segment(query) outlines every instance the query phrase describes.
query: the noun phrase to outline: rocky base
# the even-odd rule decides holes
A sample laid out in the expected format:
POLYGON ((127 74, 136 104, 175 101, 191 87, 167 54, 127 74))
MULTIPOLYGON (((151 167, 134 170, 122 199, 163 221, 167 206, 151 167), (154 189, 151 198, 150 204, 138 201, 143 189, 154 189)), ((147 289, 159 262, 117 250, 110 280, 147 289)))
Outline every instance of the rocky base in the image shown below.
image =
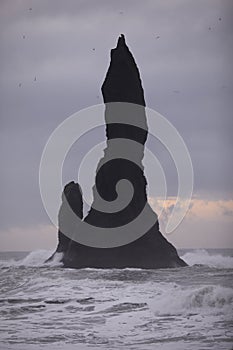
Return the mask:
POLYGON ((188 266, 178 255, 176 250, 171 243, 170 244, 154 226, 151 230, 142 237, 132 243, 126 245, 121 247, 113 248, 95 248, 89 247, 73 242, 69 250, 65 251, 63 250, 61 244, 57 251, 63 251, 64 254, 62 260, 64 267, 75 268, 100 268, 102 269, 115 268, 119 269, 128 268, 157 269, 164 268, 174 268, 188 266))
MULTIPOLYGON (((63 253, 62 261, 65 267, 72 268, 119 268, 139 268, 148 269, 171 268, 188 266, 178 255, 174 246, 166 240, 159 230, 159 225, 157 221, 156 223, 148 232, 138 239, 133 242, 126 245, 114 248, 97 248, 89 247, 78 243, 65 236, 59 229, 58 238, 58 245, 56 250, 52 257, 48 260, 52 259, 55 253, 63 253)), ((75 207, 77 215, 82 219, 82 212, 76 208, 83 208, 82 207, 82 196, 79 185, 72 182, 66 185, 62 197, 64 201, 64 195, 73 210, 75 207)), ((64 203, 63 203, 60 210, 59 217, 61 221, 61 212, 64 211, 64 203)))

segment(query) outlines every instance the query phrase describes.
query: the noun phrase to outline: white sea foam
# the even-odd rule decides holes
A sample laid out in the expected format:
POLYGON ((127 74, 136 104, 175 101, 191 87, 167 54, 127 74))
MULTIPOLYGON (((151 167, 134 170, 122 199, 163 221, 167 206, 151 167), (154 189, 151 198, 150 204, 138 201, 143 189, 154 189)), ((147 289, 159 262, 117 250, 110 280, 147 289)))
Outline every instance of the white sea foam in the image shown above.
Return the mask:
POLYGON ((196 250, 189 252, 185 253, 182 257, 183 260, 188 263, 188 265, 192 266, 196 264, 201 264, 206 265, 210 267, 223 268, 233 268, 233 257, 229 256, 225 256, 218 254, 213 255, 208 253, 209 252, 203 249, 198 249, 200 250, 196 250))
MULTIPOLYGON (((52 254, 52 251, 44 250, 37 250, 29 253, 27 256, 20 260, 11 259, 9 260, 1 260, 0 263, 0 267, 8 267, 13 266, 17 267, 21 266, 30 267, 40 267, 45 266, 45 262, 52 254)), ((62 253, 56 253, 51 261, 47 262, 46 266, 58 266, 56 267, 62 266, 62 263, 60 262, 62 257, 62 253)))
MULTIPOLYGON (((145 349, 149 350, 160 349, 192 350, 197 349, 227 349, 232 337, 232 315, 233 291, 230 287, 232 270, 207 269, 204 267, 196 268, 148 270, 130 269, 119 270, 115 269, 102 270, 94 269, 71 269, 51 268, 50 264, 55 264, 61 258, 57 255, 52 263, 44 264, 44 262, 53 252, 40 250, 29 254, 20 260, 5 260, 5 264, 14 268, 3 268, 2 272, 0 296, 0 311, 3 318, 1 336, 4 343, 12 349, 22 350, 21 343, 26 350, 39 349, 37 346, 54 349, 66 349, 66 345, 69 341, 80 349, 85 349, 85 344, 91 349, 114 348, 145 349)), ((201 251, 195 251, 196 259, 195 263, 200 263, 201 251)), ((15 255, 11 253, 8 258, 15 255)), ((20 256, 15 254, 16 259, 20 256)))
POLYGON ((197 288, 184 288, 175 284, 171 283, 169 287, 167 286, 163 288, 160 287, 152 301, 151 298, 147 303, 149 307, 155 314, 160 315, 173 315, 199 313, 201 309, 201 313, 215 314, 221 311, 227 314, 232 314, 233 310, 233 290, 230 288, 219 286, 210 285, 204 286, 197 288))

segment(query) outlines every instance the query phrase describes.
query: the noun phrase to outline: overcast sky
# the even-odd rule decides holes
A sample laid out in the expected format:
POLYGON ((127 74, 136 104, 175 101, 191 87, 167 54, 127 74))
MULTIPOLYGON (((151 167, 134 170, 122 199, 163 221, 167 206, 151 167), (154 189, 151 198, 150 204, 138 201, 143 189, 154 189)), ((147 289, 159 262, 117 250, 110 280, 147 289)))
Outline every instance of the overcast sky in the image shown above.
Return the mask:
MULTIPOLYGON (((137 62, 143 83, 147 106, 156 110, 168 119, 177 129, 185 141, 190 152, 193 164, 195 180, 192 207, 189 214, 176 231, 167 238, 180 247, 233 247, 233 175, 232 139, 233 125, 233 73, 232 66, 233 2, 229 0, 214 0, 194 1, 190 0, 114 1, 66 0, 14 1, 0 0, 0 63, 1 75, 0 98, 1 133, 0 144, 1 170, 0 250, 54 249, 56 244, 56 228, 52 226, 41 202, 38 180, 40 158, 47 139, 58 124, 76 111, 102 102, 100 89, 109 64, 110 49, 115 47, 118 35, 124 32, 127 43, 137 62)), ((171 160, 158 143, 157 155, 164 169, 168 185, 168 215, 177 189, 177 176, 171 160)), ((64 167, 64 183, 77 178, 76 163, 82 148, 82 144, 72 148, 64 167)), ((103 130, 87 138, 85 142, 100 142, 103 137, 103 130)), ((154 201, 152 190, 150 195, 154 201)))

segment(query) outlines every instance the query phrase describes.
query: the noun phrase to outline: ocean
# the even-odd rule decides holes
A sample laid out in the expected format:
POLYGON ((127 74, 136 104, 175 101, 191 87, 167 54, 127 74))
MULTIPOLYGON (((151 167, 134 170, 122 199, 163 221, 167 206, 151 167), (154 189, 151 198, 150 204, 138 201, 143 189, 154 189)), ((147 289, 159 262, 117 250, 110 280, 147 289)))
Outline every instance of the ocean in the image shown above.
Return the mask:
POLYGON ((183 268, 151 270, 137 269, 110 270, 87 269, 64 269, 59 262, 60 256, 56 256, 53 262, 44 264, 45 259, 51 255, 50 251, 36 251, 28 253, 16 252, 0 252, 1 285, 0 290, 0 349, 32 350, 45 349, 55 350, 120 349, 145 350, 149 349, 176 350, 233 349, 233 250, 224 250, 182 250, 178 253, 191 266, 183 268))

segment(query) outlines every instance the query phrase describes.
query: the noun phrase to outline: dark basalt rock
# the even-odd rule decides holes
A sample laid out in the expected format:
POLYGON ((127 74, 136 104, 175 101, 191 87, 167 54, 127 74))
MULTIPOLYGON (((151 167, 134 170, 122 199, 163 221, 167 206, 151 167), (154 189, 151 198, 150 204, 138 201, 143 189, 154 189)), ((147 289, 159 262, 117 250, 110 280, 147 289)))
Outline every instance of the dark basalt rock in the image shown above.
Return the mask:
POLYGON ((145 111, 145 99, 138 69, 132 55, 125 42, 125 37, 121 35, 115 49, 111 50, 111 62, 102 89, 103 98, 106 105, 105 115, 106 125, 107 146, 97 168, 95 185, 93 189, 94 199, 93 205, 84 221, 98 227, 118 227, 126 224, 138 216, 146 205, 154 217, 154 226, 140 238, 131 243, 115 248, 94 248, 77 243, 63 234, 61 229, 63 226, 63 232, 73 231, 72 223, 69 224, 66 199, 75 213, 82 219, 83 211, 82 194, 79 185, 72 182, 65 186, 63 194, 63 200, 59 214, 59 227, 57 252, 63 252, 62 260, 65 267, 82 268, 86 267, 101 268, 123 268, 127 267, 142 268, 166 268, 186 266, 185 262, 180 259, 174 246, 166 240, 159 230, 159 226, 156 215, 148 205, 146 190, 146 180, 143 169, 142 161, 144 154, 144 147, 147 137, 147 127, 145 111), (116 185, 122 178, 130 181, 134 189, 133 197, 128 205, 121 210, 113 213, 98 211, 98 201, 97 192, 106 201, 112 201, 117 198, 116 185), (120 158, 111 160, 105 163, 106 157, 117 151, 109 142, 117 138, 127 139, 135 141, 141 145, 136 155, 137 165, 132 161, 120 158), (133 125, 127 125, 119 122, 118 115, 127 114, 133 125), (136 109, 130 105, 114 107, 109 102, 123 102, 139 105, 136 109), (135 117, 140 121, 140 126, 134 126, 135 117))

